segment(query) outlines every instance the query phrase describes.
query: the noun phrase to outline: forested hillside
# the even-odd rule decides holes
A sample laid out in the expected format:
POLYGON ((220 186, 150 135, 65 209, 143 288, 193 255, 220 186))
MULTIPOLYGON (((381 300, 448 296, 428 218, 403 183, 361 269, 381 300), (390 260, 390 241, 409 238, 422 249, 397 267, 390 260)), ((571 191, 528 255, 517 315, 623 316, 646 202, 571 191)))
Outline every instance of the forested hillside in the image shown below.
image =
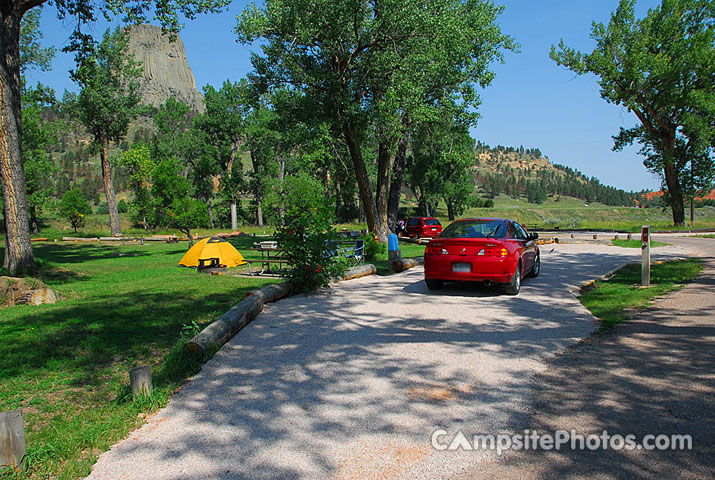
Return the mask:
POLYGON ((540 204, 549 196, 567 196, 580 199, 587 203, 596 202, 612 206, 635 206, 640 195, 604 185, 595 177, 590 178, 579 171, 566 166, 551 163, 538 148, 510 147, 498 146, 493 148, 486 144, 478 143, 475 150, 475 159, 474 176, 477 187, 489 197, 505 194, 515 198, 524 197, 530 203, 540 204))

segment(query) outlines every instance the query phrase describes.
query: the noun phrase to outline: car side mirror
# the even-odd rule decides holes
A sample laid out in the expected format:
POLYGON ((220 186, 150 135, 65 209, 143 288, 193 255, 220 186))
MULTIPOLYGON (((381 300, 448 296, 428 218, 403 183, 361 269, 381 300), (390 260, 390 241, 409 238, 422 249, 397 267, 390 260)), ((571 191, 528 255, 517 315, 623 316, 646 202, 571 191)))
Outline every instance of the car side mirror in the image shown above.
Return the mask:
POLYGON ((530 241, 532 241, 538 239, 539 236, 538 233, 529 233, 527 236, 527 240, 530 241))

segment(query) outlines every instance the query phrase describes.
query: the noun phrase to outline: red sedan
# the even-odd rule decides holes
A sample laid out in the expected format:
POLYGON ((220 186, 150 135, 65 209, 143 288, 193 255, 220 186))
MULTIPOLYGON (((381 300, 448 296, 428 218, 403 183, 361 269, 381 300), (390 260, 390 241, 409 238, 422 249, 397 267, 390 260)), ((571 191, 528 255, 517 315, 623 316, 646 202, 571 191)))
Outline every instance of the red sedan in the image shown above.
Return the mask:
POLYGON ((466 219, 455 221, 446 228, 439 237, 431 240, 426 248, 424 259, 425 281, 429 289, 436 290, 442 287, 444 281, 471 281, 482 282, 486 285, 501 284, 507 294, 515 295, 519 293, 522 279, 526 276, 537 277, 540 271, 540 253, 535 241, 539 235, 535 233, 529 234, 521 225, 511 219, 466 219))

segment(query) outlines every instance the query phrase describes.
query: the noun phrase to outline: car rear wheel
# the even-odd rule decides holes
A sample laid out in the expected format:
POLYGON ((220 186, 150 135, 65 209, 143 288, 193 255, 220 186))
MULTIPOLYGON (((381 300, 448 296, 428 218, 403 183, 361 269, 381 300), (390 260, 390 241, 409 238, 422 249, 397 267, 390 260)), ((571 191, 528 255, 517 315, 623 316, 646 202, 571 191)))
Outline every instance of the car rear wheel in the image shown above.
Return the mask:
POLYGON ((539 275, 541 266, 540 263, 540 255, 541 254, 537 253, 533 268, 529 275, 529 277, 536 277, 539 275))
POLYGON ((435 280, 425 279, 426 284, 429 290, 438 290, 442 288, 443 286, 443 281, 441 280, 435 280))
POLYGON ((515 273, 510 282, 504 286, 504 292, 509 295, 516 295, 520 292, 521 278, 521 264, 518 264, 515 273))

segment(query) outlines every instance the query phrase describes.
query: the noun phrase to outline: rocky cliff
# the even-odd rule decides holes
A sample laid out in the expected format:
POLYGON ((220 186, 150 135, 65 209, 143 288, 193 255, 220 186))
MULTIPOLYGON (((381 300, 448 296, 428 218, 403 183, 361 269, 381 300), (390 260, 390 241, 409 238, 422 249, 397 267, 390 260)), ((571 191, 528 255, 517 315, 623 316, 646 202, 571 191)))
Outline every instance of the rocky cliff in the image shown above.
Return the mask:
POLYGON ((165 102, 169 97, 173 97, 185 103, 198 112, 203 112, 205 108, 202 96, 197 89, 192 71, 188 64, 186 54, 182 40, 178 37, 172 42, 167 35, 163 34, 160 27, 151 25, 134 25, 129 28, 129 50, 143 66, 143 78, 140 83, 140 92, 144 103, 157 106, 165 102))

